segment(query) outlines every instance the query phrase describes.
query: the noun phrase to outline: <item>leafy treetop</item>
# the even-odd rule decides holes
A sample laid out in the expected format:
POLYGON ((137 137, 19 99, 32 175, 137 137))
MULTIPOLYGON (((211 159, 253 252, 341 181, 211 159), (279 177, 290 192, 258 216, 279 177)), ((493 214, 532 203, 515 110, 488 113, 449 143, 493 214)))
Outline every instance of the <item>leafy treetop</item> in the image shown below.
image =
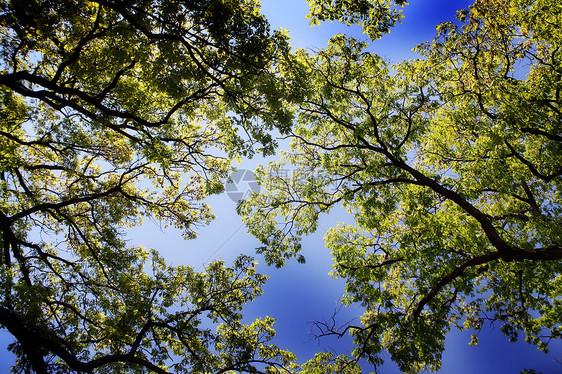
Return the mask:
POLYGON ((274 333, 270 317, 244 325, 240 309, 260 293, 265 277, 256 273, 253 261, 242 256, 232 267, 215 261, 201 274, 186 266, 170 267, 157 253, 126 242, 125 228, 141 225, 146 217, 177 227, 188 238, 194 237, 197 225, 205 224, 213 217, 208 206, 200 201, 209 194, 220 191, 232 158, 252 154, 258 146, 266 154, 275 147, 267 131, 274 125, 283 130, 289 119, 280 111, 267 110, 268 104, 277 102, 271 68, 280 53, 288 48, 283 35, 270 32, 255 0, 226 1, 212 0, 183 1, 60 0, 0 1, 0 324, 17 339, 10 349, 17 355, 15 373, 126 372, 268 372, 291 364, 294 356, 268 343, 274 333))
POLYGON ((512 342, 522 331, 527 341, 546 351, 551 340, 561 338, 562 250, 562 103, 561 8, 558 1, 527 1, 481 0, 458 14, 461 25, 445 23, 438 26, 435 41, 416 47, 422 57, 389 68, 380 57, 365 50, 368 44, 340 35, 333 37, 328 47, 314 55, 301 50, 287 60, 281 75, 287 83, 295 117, 290 151, 283 154, 281 159, 257 170, 265 192, 256 194, 238 207, 251 231, 264 245, 259 249, 270 263, 282 266, 286 259, 299 255, 301 237, 316 230, 319 215, 340 203, 354 216, 354 224, 340 224, 327 232, 325 240, 333 255, 333 276, 346 279, 345 304, 360 303, 365 309, 360 326, 339 326, 329 322, 317 324, 319 336, 350 331, 355 338, 354 360, 364 358, 376 365, 382 362, 381 353, 387 350, 403 371, 413 373, 424 369, 439 370, 446 333, 452 328, 478 331, 486 322, 497 323, 512 342), (291 164, 306 180, 289 179, 281 171, 291 164))
POLYGON ((310 20, 311 25, 317 25, 324 21, 338 21, 346 25, 360 25, 365 33, 373 41, 380 38, 385 34, 389 33, 391 28, 401 21, 402 17, 401 11, 401 7, 409 3, 405 0, 307 0, 310 6, 310 12, 308 16, 310 20))

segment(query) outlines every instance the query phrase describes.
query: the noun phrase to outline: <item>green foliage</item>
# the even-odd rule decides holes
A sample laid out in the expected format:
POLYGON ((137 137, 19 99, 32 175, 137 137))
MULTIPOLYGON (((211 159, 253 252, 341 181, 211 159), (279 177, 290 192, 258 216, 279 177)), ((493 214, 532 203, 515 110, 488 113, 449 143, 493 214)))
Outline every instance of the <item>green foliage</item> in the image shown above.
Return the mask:
MULTIPOLYGON (((368 43, 339 35, 314 56, 301 50, 291 54, 284 33, 271 33, 256 0, 132 1, 102 0, 0 0, 0 324, 16 338, 10 349, 18 356, 14 373, 129 372, 360 373, 360 359, 378 365, 386 351, 405 373, 439 369, 446 333, 451 329, 478 330, 487 322, 497 322, 511 341, 520 335, 546 352, 550 340, 561 338, 562 248, 561 195, 562 170, 561 81, 562 9, 556 0, 481 0, 458 16, 462 24, 442 23, 435 40, 416 48, 423 58, 388 67, 380 57, 367 51, 368 43), (266 277, 257 273, 252 259, 242 256, 231 267, 216 261, 200 273, 187 266, 171 267, 155 252, 127 243, 125 231, 149 218, 180 229, 186 238, 195 238, 196 228, 214 218, 203 198, 221 191, 232 160, 259 152, 272 155, 276 145, 269 130, 275 129, 292 138, 291 148, 279 160, 256 171, 265 190, 237 207, 252 232, 264 245, 259 249, 268 263, 278 266, 299 255, 301 238, 317 229, 319 215, 340 204, 354 217, 354 224, 338 224, 324 236, 334 258, 333 275, 346 279, 345 304, 358 303, 366 309, 359 324, 336 330, 329 324, 316 324, 320 335, 351 333, 357 345, 351 357, 321 353, 299 366, 294 355, 272 344, 274 319, 268 317, 244 324, 241 308, 260 294, 266 277), (288 178, 283 169, 291 165, 302 178, 288 178)), ((312 25, 327 20, 359 25, 373 41, 399 22, 401 1, 369 1, 310 0, 312 25)))
MULTIPOLYGON (((296 96, 292 104, 296 120, 291 133, 291 151, 257 173, 264 190, 238 207, 252 233, 265 244, 261 249, 267 261, 279 266, 300 252, 300 237, 316 230, 318 215, 340 204, 354 216, 355 224, 334 226, 324 238, 334 257, 333 276, 346 279, 345 304, 360 303, 365 309, 361 326, 349 326, 356 343, 355 358, 381 363, 381 353, 387 350, 403 371, 439 370, 445 337, 450 328, 479 330, 485 322, 496 322, 512 342, 522 333, 527 341, 546 351, 551 340, 561 338, 562 252, 562 98, 561 31, 562 9, 558 1, 516 1, 488 0, 476 2, 469 10, 459 12, 460 27, 452 23, 440 24, 435 41, 416 47, 423 59, 406 61, 389 69, 379 56, 365 51, 366 44, 340 35, 333 38, 327 48, 313 55, 301 50, 287 59, 281 75, 296 96), (306 177, 302 183, 294 183, 279 172, 289 164, 306 177)), ((337 10, 367 15, 367 8, 351 9, 371 2, 312 2, 313 20, 336 19, 337 10)), ((335 333, 327 330, 318 335, 335 333)))
POLYGON ((390 32, 391 28, 401 21, 402 16, 400 7, 409 3, 405 0, 307 0, 310 6, 310 12, 308 16, 311 25, 317 25, 323 21, 338 21, 346 25, 360 25, 364 33, 368 35, 371 40, 375 40, 390 32))
POLYGON ((129 245, 125 231, 149 218, 180 229, 186 238, 195 238, 195 229, 213 218, 210 207, 201 202, 207 195, 221 191, 224 178, 228 175, 232 158, 251 154, 259 147, 266 155, 276 147, 268 132, 274 125, 283 128, 291 119, 283 110, 269 111, 267 104, 276 101, 276 83, 270 70, 277 57, 288 49, 284 35, 270 32, 255 0, 219 1, 12 0, 0 2, 0 284, 0 324, 17 339, 11 347, 18 357, 15 373, 80 372, 121 373, 168 372, 256 372, 290 365, 295 357, 268 343, 274 334, 272 318, 243 325, 240 309, 260 293, 265 277, 256 273, 253 261, 243 257, 232 267, 215 261, 201 274, 186 266, 170 267, 154 252, 129 245))
POLYGON ((344 373, 348 374, 361 373, 362 371, 356 360, 350 359, 344 355, 334 357, 332 353, 322 352, 316 354, 312 359, 303 364, 300 373, 305 374, 327 374, 344 373))

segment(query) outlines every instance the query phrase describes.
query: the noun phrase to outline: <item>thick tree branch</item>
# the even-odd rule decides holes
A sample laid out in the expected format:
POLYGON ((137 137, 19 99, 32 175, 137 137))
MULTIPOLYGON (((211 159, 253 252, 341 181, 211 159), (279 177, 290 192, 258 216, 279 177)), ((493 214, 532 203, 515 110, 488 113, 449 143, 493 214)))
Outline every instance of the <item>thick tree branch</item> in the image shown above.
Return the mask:
POLYGON ((551 246, 543 248, 538 248, 533 251, 514 250, 504 251, 498 251, 475 257, 469 259, 456 266, 455 269, 440 279, 433 285, 431 289, 417 304, 412 312, 412 316, 415 321, 418 318, 425 306, 429 302, 438 294, 441 289, 463 274, 466 269, 494 261, 498 260, 511 261, 520 261, 524 260, 541 261, 553 261, 562 259, 562 247, 558 246, 551 246))

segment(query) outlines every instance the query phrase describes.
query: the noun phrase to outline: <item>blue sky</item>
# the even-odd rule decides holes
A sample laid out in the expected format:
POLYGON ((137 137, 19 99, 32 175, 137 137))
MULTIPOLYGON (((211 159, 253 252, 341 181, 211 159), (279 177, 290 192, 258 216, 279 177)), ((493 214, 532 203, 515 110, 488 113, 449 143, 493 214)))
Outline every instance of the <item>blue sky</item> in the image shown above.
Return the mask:
MULTIPOLYGON (((264 290, 264 295, 246 308, 248 321, 268 315, 277 318, 275 343, 296 353, 301 363, 319 350, 328 349, 341 353, 349 353, 353 347, 350 339, 314 341, 309 334, 309 322, 329 317, 343 294, 344 282, 330 278, 331 257, 322 240, 323 233, 338 221, 344 219, 346 215, 337 212, 322 218, 318 233, 304 240, 303 250, 308 262, 304 265, 291 262, 281 270, 260 265, 260 270, 271 277, 264 290)), ((213 205, 217 219, 209 226, 200 230, 197 240, 185 241, 172 229, 163 230, 156 224, 148 224, 130 233, 130 241, 160 250, 167 259, 174 264, 190 264, 199 270, 211 260, 220 258, 229 263, 240 253, 253 254, 258 242, 248 235, 235 211, 235 204, 225 194, 211 197, 208 201, 213 205)), ((525 368, 534 368, 546 374, 562 372, 562 367, 553 361, 562 359, 562 343, 553 345, 551 354, 546 355, 524 342, 509 343, 497 326, 483 328, 479 335, 480 344, 475 347, 469 347, 470 333, 451 332, 447 338, 441 373, 518 373, 525 368)), ((470 1, 436 0, 412 0, 412 4, 405 8, 403 24, 395 28, 392 33, 374 44, 372 49, 392 63, 414 56, 411 50, 417 44, 432 39, 435 34, 435 27, 439 22, 453 20, 457 10, 467 6, 470 1)), ((351 33, 360 38, 364 38, 356 28, 350 28, 334 23, 328 23, 311 29, 305 17, 309 8, 304 0, 262 0, 262 10, 269 19, 274 29, 281 27, 289 30, 292 37, 291 43, 296 47, 316 49, 324 47, 329 37, 337 33, 351 33)), ((12 339, 6 331, 0 331, 0 371, 7 372, 14 359, 4 348, 12 339)), ((339 317, 342 321, 348 321, 362 314, 359 308, 341 309, 339 317)), ((386 363, 378 372, 385 374, 400 373, 394 364, 386 363)), ((260 159, 242 163, 242 168, 253 168, 260 159)), ((258 255, 257 260, 263 262, 258 255)))

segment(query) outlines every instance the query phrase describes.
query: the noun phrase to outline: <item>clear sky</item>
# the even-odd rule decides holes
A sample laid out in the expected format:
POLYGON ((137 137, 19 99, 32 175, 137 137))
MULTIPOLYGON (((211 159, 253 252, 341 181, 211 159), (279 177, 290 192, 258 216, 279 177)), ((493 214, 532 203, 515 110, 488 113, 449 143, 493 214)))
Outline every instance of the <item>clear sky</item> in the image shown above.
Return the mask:
MULTIPOLYGON (((246 308, 247 321, 268 315, 277 318, 275 343, 296 353, 301 362, 311 357, 316 352, 323 349, 331 349, 338 353, 349 353, 353 347, 349 339, 317 341, 309 336, 310 322, 330 316, 343 293, 343 282, 329 277, 331 262, 330 254, 324 247, 322 237, 325 231, 339 220, 345 219, 345 215, 336 213, 323 217, 317 234, 304 240, 303 249, 308 262, 303 265, 291 262, 281 270, 260 265, 260 271, 268 274, 271 279, 265 286, 264 295, 246 308)), ((230 263, 239 253, 252 254, 258 242, 249 236, 235 212, 235 204, 225 194, 209 198, 218 218, 208 227, 201 229, 198 239, 186 242, 173 230, 162 231, 157 224, 149 224, 130 233, 130 241, 160 250, 172 264, 190 264, 199 270, 211 260, 221 258, 230 263)), ((479 336, 480 344, 475 347, 469 347, 470 333, 451 332, 447 338, 441 373, 469 374, 478 373, 518 373, 525 368, 534 368, 545 374, 562 373, 562 366, 554 361, 562 359, 562 344, 554 344, 550 354, 546 355, 524 342, 509 343, 497 326, 485 327, 479 336)), ((435 27, 439 22, 453 20, 457 10, 467 6, 471 1, 437 0, 412 0, 410 5, 405 8, 405 21, 372 47, 376 52, 393 63, 414 56, 411 50, 416 44, 432 39, 435 34, 435 27)), ((305 0, 262 0, 262 10, 269 19, 274 29, 281 27, 289 30, 294 47, 317 49, 324 47, 330 36, 337 33, 352 33, 357 37, 363 37, 356 28, 347 28, 341 25, 328 23, 311 29, 304 18, 308 10, 305 0)), ((0 372, 8 372, 8 368, 13 362, 13 358, 5 349, 12 337, 5 331, 0 331, 0 372)), ((359 308, 341 309, 339 317, 342 321, 348 321, 362 314, 359 308)), ((394 374, 399 372, 395 365, 389 363, 378 369, 381 374, 394 374)), ((258 160, 242 163, 242 168, 253 168, 258 160)), ((257 260, 264 263, 258 255, 257 260)))

